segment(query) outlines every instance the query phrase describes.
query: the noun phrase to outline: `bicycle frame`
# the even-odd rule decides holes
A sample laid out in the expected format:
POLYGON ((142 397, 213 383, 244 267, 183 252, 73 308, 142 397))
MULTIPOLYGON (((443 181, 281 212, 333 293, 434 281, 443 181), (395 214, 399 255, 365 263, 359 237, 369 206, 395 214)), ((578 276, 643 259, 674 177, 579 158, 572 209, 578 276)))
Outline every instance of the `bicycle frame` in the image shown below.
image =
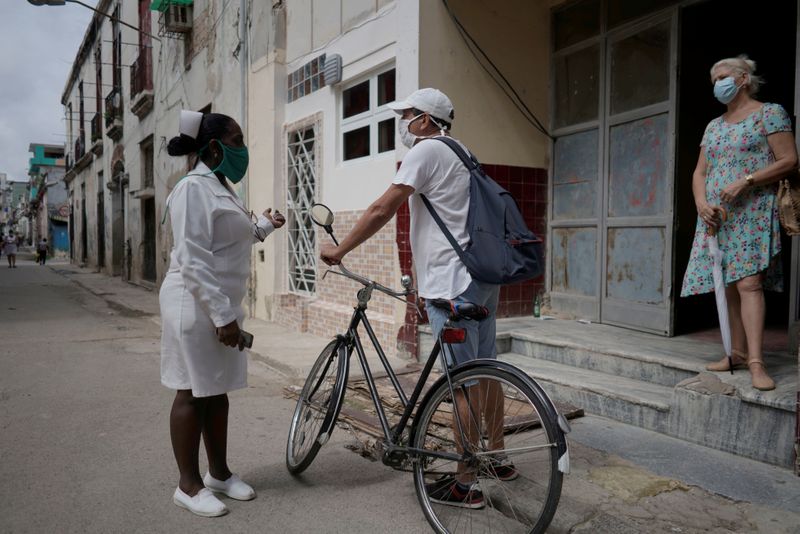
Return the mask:
MULTIPOLYGON (((400 439, 409 421, 436 360, 442 353, 441 338, 438 338, 409 399, 406 395, 377 338, 365 312, 374 286, 368 285, 358 291, 358 305, 355 309, 343 341, 347 346, 347 358, 355 350, 366 380, 381 427, 390 450, 400 451, 416 455, 433 456, 458 461, 463 458, 458 455, 433 451, 420 450, 400 445, 400 439), (393 430, 389 425, 388 420, 375 384, 358 330, 362 324, 404 408, 400 420, 393 430)), ((442 356, 443 369, 449 380, 449 370, 442 356)))

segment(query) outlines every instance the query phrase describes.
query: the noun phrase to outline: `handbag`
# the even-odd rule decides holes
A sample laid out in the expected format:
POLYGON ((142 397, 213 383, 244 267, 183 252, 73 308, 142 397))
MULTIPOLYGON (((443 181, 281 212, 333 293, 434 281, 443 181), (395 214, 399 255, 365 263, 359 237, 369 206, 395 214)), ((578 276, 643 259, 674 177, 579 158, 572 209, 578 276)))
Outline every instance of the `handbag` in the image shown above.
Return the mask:
POLYGON ((789 236, 800 235, 800 183, 798 183, 798 172, 796 169, 787 177, 780 180, 777 194, 778 206, 778 213, 781 225, 789 236))

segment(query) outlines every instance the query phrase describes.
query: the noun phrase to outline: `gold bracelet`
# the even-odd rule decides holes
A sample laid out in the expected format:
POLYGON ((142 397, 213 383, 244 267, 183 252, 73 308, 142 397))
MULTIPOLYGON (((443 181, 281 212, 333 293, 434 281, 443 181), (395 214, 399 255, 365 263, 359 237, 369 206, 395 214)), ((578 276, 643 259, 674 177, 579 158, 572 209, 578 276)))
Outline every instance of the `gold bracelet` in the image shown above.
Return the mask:
POLYGON ((745 178, 746 181, 748 186, 753 186, 754 184, 754 178, 752 174, 748 174, 745 178))

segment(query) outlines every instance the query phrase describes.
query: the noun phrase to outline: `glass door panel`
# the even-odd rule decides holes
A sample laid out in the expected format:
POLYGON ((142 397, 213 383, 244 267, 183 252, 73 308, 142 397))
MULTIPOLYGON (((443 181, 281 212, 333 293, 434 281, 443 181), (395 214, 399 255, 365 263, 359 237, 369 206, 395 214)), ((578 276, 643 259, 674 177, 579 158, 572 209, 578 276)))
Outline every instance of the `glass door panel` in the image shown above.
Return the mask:
POLYGON ((554 147, 553 200, 553 220, 561 220, 595 218, 597 214, 597 194, 599 142, 599 131, 596 129, 560 137, 554 147))
POLYGON ((590 121, 598 119, 599 97, 599 82, 600 50, 599 46, 594 45, 560 57, 556 60, 555 69, 555 92, 556 98, 555 121, 556 128, 590 121))
POLYGON ((668 335, 671 331, 671 258, 673 198, 673 127, 675 54, 673 48, 675 25, 671 18, 616 33, 608 41, 606 154, 605 175, 606 198, 603 225, 603 288, 601 300, 601 321, 668 335))
POLYGON ((611 44, 610 56, 611 77, 610 90, 610 114, 613 115, 669 100, 670 76, 670 21, 666 21, 611 44))
POLYGON ((662 215, 667 212, 670 201, 667 197, 669 187, 668 166, 670 158, 669 150, 669 115, 666 113, 611 127, 609 136, 608 217, 629 217, 662 215))
POLYGON ((597 256, 597 231, 595 227, 587 228, 558 228, 553 231, 552 252, 552 290, 569 294, 593 297, 596 296, 597 278, 596 260, 597 256))

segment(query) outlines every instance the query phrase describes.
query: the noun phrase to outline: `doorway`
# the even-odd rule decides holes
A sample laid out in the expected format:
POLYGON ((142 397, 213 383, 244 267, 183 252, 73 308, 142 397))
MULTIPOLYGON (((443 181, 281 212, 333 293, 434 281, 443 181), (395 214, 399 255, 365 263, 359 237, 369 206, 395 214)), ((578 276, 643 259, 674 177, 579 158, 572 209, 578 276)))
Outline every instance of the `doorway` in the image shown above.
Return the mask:
POLYGON ((112 192, 111 235, 112 245, 112 274, 115 276, 122 274, 124 262, 124 247, 125 231, 124 227, 125 213, 125 198, 124 189, 122 183, 125 171, 124 165, 121 161, 117 161, 112 168, 112 178, 110 184, 110 188, 112 192))
POLYGON ((85 184, 81 184, 81 265, 86 265, 88 258, 88 226, 86 204, 86 195, 85 184))
POLYGON ((98 259, 98 268, 101 270, 105 268, 105 207, 104 209, 105 190, 103 176, 102 172, 98 173, 97 185, 97 237, 98 259))
POLYGON ((156 227, 155 204, 155 198, 147 198, 142 200, 143 237, 142 278, 147 281, 155 283, 157 278, 156 265, 156 227))
POLYGON ((75 258, 75 253, 74 249, 75 245, 75 222, 74 209, 75 203, 72 192, 70 192, 69 201, 69 216, 68 229, 69 251, 69 256, 70 262, 73 262, 75 258))
MULTIPOLYGON (((724 112, 724 107, 713 98, 709 69, 717 60, 745 53, 757 63, 757 71, 766 81, 756 97, 761 101, 781 104, 794 120, 796 35, 797 31, 797 3, 788 1, 770 3, 769 9, 753 9, 753 3, 742 0, 711 0, 681 8, 679 37, 679 64, 676 136, 677 141, 676 158, 675 264, 673 284, 675 299, 675 334, 683 334, 713 327, 718 323, 714 293, 686 298, 678 297, 689 258, 697 217, 691 187, 701 139, 708 122, 724 112), (747 13, 747 24, 742 26, 742 13, 747 13)), ((782 238, 782 257, 784 277, 784 293, 767 292, 767 325, 785 330, 789 321, 789 307, 792 241, 785 234, 782 238)))
POLYGON ((676 7, 636 20, 632 2, 623 9, 635 20, 623 23, 616 17, 618 4, 587 1, 568 6, 555 16, 555 49, 553 55, 553 162, 551 188, 549 292, 553 308, 582 318, 664 335, 672 335, 670 281, 672 276, 673 172, 677 12, 676 7))

